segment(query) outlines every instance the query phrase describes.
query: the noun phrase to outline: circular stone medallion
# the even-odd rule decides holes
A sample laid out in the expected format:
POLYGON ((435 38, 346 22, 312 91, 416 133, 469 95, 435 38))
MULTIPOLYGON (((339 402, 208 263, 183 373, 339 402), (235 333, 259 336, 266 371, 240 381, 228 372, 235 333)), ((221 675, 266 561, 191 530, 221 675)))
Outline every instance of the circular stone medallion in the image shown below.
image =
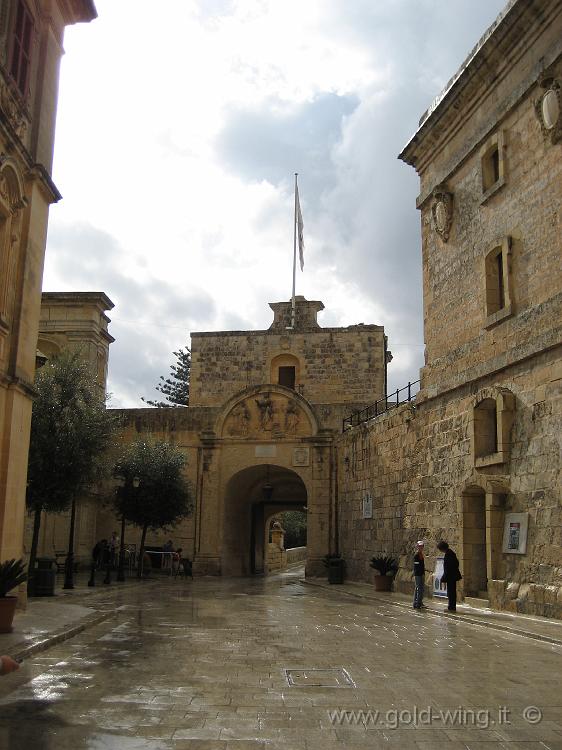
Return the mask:
POLYGON ((560 103, 557 94, 554 90, 550 89, 543 95, 541 107, 544 125, 549 131, 556 126, 560 115, 560 103))

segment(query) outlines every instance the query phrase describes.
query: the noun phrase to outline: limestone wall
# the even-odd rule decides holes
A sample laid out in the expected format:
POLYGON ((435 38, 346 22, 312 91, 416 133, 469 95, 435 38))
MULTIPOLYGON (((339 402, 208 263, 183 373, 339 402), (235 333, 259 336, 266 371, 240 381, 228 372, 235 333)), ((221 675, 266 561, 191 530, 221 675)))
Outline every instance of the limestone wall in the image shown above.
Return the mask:
MULTIPOLYGON (((476 469, 472 446, 474 396, 468 387, 453 395, 420 402, 416 408, 404 406, 368 424, 342 434, 338 442, 338 496, 339 542, 350 579, 372 581, 369 558, 378 554, 392 554, 400 558, 400 569, 395 584, 398 590, 410 590, 413 547, 417 539, 426 539, 427 570, 434 570, 437 540, 445 538, 458 553, 467 586, 472 573, 474 548, 471 500, 478 491, 499 504, 485 519, 489 561, 488 595, 492 606, 541 615, 562 617, 562 505, 561 498, 562 370, 559 351, 547 353, 511 369, 500 382, 514 394, 515 408, 510 436, 510 459, 503 463, 476 469), (529 529, 526 554, 521 555, 502 552, 505 513, 528 512, 529 529), (362 519, 362 499, 368 491, 373 497, 373 519, 362 519)), ((484 389, 498 386, 485 381, 479 385, 484 389)))
POLYGON ((372 403, 385 392, 385 341, 383 328, 375 325, 359 325, 346 328, 320 328, 315 321, 316 308, 323 303, 308 302, 300 297, 299 305, 302 315, 301 326, 289 331, 277 318, 290 315, 289 303, 271 303, 276 313, 276 319, 268 331, 192 333, 192 361, 190 395, 190 405, 219 407, 244 388, 267 383, 279 384, 278 366, 294 366, 296 373, 295 389, 313 405, 326 405, 329 410, 321 414, 328 423, 338 426, 343 413, 337 410, 337 405, 345 405, 347 411, 372 403))

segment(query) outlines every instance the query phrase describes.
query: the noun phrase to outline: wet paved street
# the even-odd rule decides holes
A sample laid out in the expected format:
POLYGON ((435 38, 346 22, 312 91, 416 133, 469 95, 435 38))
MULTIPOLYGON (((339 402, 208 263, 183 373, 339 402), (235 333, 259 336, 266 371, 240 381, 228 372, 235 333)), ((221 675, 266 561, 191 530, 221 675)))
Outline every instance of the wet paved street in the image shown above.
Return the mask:
POLYGON ((308 587, 299 582, 299 572, 268 579, 165 581, 159 587, 119 593, 114 617, 28 661, 21 673, 0 680, 0 750, 227 750, 351 748, 394 748, 495 750, 506 747, 522 750, 562 750, 561 647, 508 634, 379 603, 343 598, 331 591, 308 587))

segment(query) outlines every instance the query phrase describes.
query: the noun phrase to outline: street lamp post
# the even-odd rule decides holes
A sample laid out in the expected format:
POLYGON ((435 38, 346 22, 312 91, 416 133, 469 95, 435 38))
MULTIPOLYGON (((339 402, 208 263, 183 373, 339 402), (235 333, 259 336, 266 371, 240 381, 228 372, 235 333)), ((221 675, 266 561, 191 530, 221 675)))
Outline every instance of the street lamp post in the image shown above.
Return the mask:
MULTIPOLYGON (((121 523, 121 528, 120 545, 117 581, 121 582, 125 581, 124 563, 125 551, 125 528, 126 520, 124 514, 122 514, 121 523)), ((136 476, 131 479, 126 478, 122 487, 121 490, 128 495, 132 494, 132 491, 138 489, 141 480, 136 476)))

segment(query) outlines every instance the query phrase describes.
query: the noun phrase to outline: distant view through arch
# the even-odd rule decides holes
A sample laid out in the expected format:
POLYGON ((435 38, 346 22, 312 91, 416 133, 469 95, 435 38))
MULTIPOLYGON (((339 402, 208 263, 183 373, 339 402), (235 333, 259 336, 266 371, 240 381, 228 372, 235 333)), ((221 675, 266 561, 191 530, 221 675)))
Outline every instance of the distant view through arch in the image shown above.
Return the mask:
POLYGON ((224 514, 222 568, 222 574, 228 576, 237 576, 266 573, 265 557, 269 536, 271 518, 286 511, 306 511, 307 503, 307 490, 303 480, 295 471, 279 466, 267 464, 261 464, 243 469, 232 476, 227 484, 224 500, 224 514))

